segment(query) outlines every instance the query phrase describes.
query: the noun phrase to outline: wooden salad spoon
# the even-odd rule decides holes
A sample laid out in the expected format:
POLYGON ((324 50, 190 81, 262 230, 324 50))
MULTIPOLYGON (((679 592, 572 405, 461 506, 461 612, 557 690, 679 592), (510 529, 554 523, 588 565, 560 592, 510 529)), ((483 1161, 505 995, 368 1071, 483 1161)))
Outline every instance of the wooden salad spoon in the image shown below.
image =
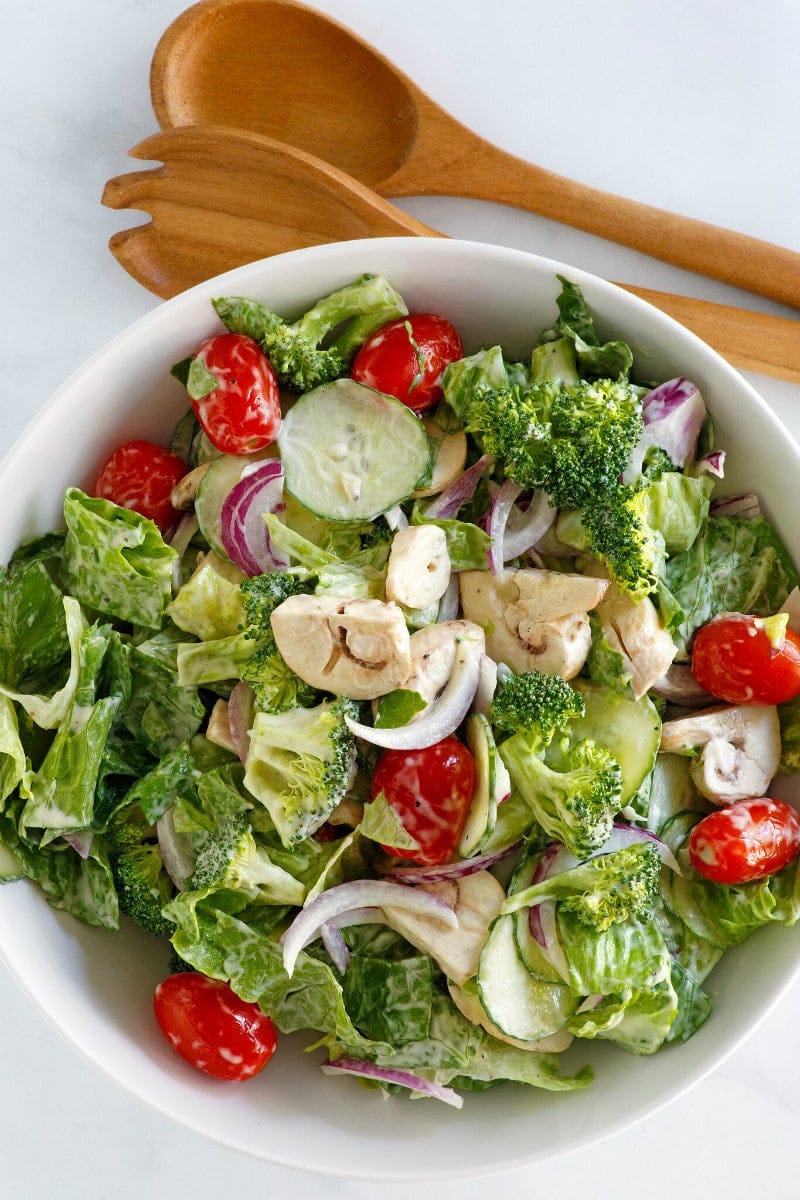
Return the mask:
POLYGON ((373 47, 336 20, 292 0, 202 0, 179 16, 165 31, 155 51, 151 71, 151 97, 161 128, 193 124, 223 125, 263 133, 330 162, 386 197, 441 194, 484 199, 518 207, 636 249, 665 261, 800 308, 800 253, 577 183, 507 153, 460 124, 373 47))
MULTIPOLYGON (((144 140, 129 152, 134 158, 163 162, 163 166, 117 176, 107 183, 102 203, 114 209, 131 208, 151 213, 151 222, 114 234, 109 242, 113 254, 134 278, 159 296, 168 297, 235 266, 292 249, 335 241, 376 236, 442 236, 324 161, 256 133, 215 127, 185 127, 163 131, 144 140)), ((622 284, 681 322, 739 367, 800 383, 800 335, 796 321, 622 284)))

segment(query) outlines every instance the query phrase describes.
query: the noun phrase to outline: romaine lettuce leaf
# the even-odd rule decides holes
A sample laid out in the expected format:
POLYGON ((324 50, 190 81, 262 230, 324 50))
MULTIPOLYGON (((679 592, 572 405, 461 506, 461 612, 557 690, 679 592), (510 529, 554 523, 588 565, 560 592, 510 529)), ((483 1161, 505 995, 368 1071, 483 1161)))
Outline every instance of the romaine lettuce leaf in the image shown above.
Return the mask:
POLYGON ((672 555, 688 551, 699 535, 708 516, 710 498, 715 482, 709 475, 693 477, 676 472, 666 472, 656 481, 648 485, 645 490, 645 518, 650 527, 658 531, 663 537, 667 554, 672 555))
POLYGON ((28 794, 27 776, 29 771, 29 765, 20 736, 17 718, 13 703, 6 697, 0 694, 0 812, 2 812, 6 801, 22 784, 23 793, 28 794))
POLYGON ((44 687, 70 650, 62 593, 53 581, 45 563, 48 559, 38 556, 19 561, 6 569, 0 567, 0 681, 12 688, 39 689, 44 687))
POLYGON ((694 631, 720 612, 742 612, 764 617, 778 611, 789 593, 798 584, 798 576, 789 556, 772 526, 765 519, 709 518, 703 531, 690 549, 668 560, 665 569, 665 583, 673 602, 680 609, 681 617, 670 621, 670 630, 680 649, 685 650, 694 631))
POLYGON ((67 592, 91 608, 147 628, 159 629, 171 594, 172 567, 178 553, 165 543, 156 525, 138 514, 104 499, 90 497, 75 487, 66 491, 64 511, 67 533, 64 548, 63 581, 67 592))
POLYGON ((21 872, 40 886, 52 907, 65 911, 87 924, 112 929, 118 929, 119 917, 117 894, 107 856, 101 844, 97 840, 85 860, 66 843, 60 840, 43 847, 32 846, 17 836, 8 820, 0 818, 0 843, 10 850, 20 867, 21 872))
POLYGON ((74 598, 63 595, 62 602, 70 655, 69 672, 65 683, 50 696, 32 693, 18 692, 0 685, 0 693, 18 704, 36 724, 45 729, 53 729, 61 724, 72 704, 78 683, 80 667, 80 648, 86 625, 80 606, 74 598))
POLYGON ((430 1022, 433 993, 433 972, 431 959, 425 954, 399 960, 394 960, 352 955, 342 983, 345 1006, 353 1023, 365 1036, 397 1046, 427 1037, 430 1022))
POLYGON ((239 585, 245 576, 237 567, 210 553, 200 559, 194 572, 167 607, 166 614, 180 629, 205 641, 234 635, 245 624, 246 614, 242 595, 239 585))
POLYGON ((615 379, 628 376, 633 362, 633 354, 627 343, 617 340, 601 344, 591 313, 578 286, 559 275, 558 279, 561 284, 561 291, 557 299, 559 317, 551 331, 547 331, 547 337, 554 335, 568 338, 573 342, 579 374, 583 378, 605 377, 615 379))
POLYGON ((606 996, 596 1007, 576 1013, 569 1023, 569 1029, 575 1036, 590 1039, 597 1038, 612 1041, 628 1052, 639 1055, 649 1055, 658 1050, 668 1038, 679 1012, 679 999, 672 982, 670 962, 665 961, 662 976, 643 989, 627 990, 617 996, 606 996))
POLYGON ((669 953, 662 934, 655 920, 645 921, 633 918, 615 924, 601 932, 591 929, 571 913, 556 906, 559 934, 569 969, 569 984, 575 995, 619 995, 627 991, 647 988, 664 975, 669 963, 669 953))
POLYGON ((169 628, 132 648, 130 656, 131 694, 124 716, 125 726, 142 744, 154 758, 161 758, 189 739, 197 732, 205 717, 205 708, 196 687, 180 685, 177 679, 178 631, 169 628))

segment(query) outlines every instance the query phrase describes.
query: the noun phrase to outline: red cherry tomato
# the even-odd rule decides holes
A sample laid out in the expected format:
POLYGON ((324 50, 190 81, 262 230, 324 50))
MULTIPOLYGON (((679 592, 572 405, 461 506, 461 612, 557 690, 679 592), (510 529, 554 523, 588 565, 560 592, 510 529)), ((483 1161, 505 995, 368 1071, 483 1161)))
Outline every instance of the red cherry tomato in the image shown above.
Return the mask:
POLYGON ((724 884, 741 884, 775 874, 789 864, 800 853, 800 818, 794 809, 780 800, 762 797, 742 801, 714 812, 701 820, 692 830, 689 841, 690 860, 697 873, 714 882, 724 884))
POLYGON ((434 314, 420 313, 396 319, 379 328, 365 341, 352 364, 351 373, 352 378, 385 394, 397 397, 415 412, 423 412, 436 405, 443 395, 438 379, 446 366, 462 357, 463 347, 459 334, 447 320, 434 314))
POLYGON ((123 444, 114 451, 101 470, 94 488, 94 495, 106 499, 137 512, 155 522, 163 532, 167 532, 181 514, 172 507, 170 497, 172 489, 189 469, 181 458, 162 447, 148 441, 136 440, 123 444))
POLYGON ((243 335, 228 333, 209 338, 202 343, 195 356, 220 384, 201 400, 192 400, 192 405, 201 427, 215 447, 224 453, 232 455, 247 455, 257 452, 273 442, 279 433, 281 418, 279 387, 275 373, 269 360, 255 341, 243 335))
POLYGON ((471 752, 452 735, 425 749, 404 751, 389 750, 382 754, 373 777, 372 799, 382 792, 405 830, 419 844, 419 849, 410 850, 383 846, 387 853, 425 865, 437 865, 448 861, 452 856, 461 835, 475 790, 477 774, 471 752))
POLYGON ((717 698, 736 704, 775 705, 788 701, 800 694, 800 637, 788 628, 782 641, 776 646, 771 641, 762 619, 741 614, 722 614, 701 628, 695 638, 692 651, 692 672, 700 686, 717 698))
POLYGON ((241 1000, 227 984, 196 973, 188 972, 172 975, 157 986, 154 997, 154 1011, 159 1026, 176 1053, 197 1069, 222 1080, 243 1081, 257 1075, 269 1062, 276 1048, 277 1038, 273 1022, 254 1004, 241 1000))

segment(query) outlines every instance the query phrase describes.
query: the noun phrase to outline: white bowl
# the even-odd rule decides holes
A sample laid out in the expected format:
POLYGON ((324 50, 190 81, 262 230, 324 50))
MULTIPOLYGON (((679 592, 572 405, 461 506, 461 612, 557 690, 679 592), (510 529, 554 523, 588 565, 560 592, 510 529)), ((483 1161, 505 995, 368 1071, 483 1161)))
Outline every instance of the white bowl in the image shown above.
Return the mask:
MULTIPOLYGON (((687 1045, 668 1047, 651 1059, 635 1058, 610 1045, 579 1043, 566 1060, 573 1065, 592 1062, 597 1080, 589 1091, 560 1095, 512 1085, 467 1095, 461 1113, 434 1102, 383 1101, 350 1079, 330 1079, 318 1070, 319 1055, 302 1056, 303 1037, 285 1038, 265 1075, 239 1087, 212 1081, 182 1063, 163 1040, 152 1017, 152 988, 166 972, 168 949, 129 926, 116 935, 86 927, 50 908, 36 888, 24 882, 0 889, 0 951, 14 976, 51 1023, 120 1084, 159 1110, 221 1143, 276 1163, 344 1176, 391 1179, 468 1176, 531 1163, 578 1148, 625 1128, 673 1100, 722 1061, 756 1026, 791 983, 800 963, 798 931, 766 929, 726 956, 707 984, 716 1008, 706 1025, 687 1045)), ((468 351, 500 341, 518 355, 529 352, 538 332, 554 320, 557 271, 580 284, 604 334, 622 337, 634 346, 641 376, 666 379, 682 373, 698 384, 717 422, 718 444, 728 449, 726 491, 756 490, 796 561, 800 561, 800 531, 793 517, 800 452, 764 403, 739 374, 691 333, 638 299, 584 272, 513 250, 466 242, 406 238, 349 242, 305 250, 245 266, 159 306, 98 353, 45 406, 0 467, 0 561, 5 561, 22 538, 58 525, 65 486, 92 484, 98 465, 116 444, 135 436, 166 439, 187 402, 168 370, 218 326, 208 298, 226 293, 260 297, 289 315, 365 271, 385 273, 414 309, 439 311, 460 328, 468 351)))

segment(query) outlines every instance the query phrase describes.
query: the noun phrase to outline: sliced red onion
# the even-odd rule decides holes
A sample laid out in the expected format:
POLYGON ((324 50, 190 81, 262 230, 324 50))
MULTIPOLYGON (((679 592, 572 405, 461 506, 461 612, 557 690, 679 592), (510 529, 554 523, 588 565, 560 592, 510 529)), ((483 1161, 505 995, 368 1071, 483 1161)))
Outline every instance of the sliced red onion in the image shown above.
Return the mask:
POLYGON ((345 975, 350 959, 350 951, 339 929, 332 923, 328 922, 321 927, 320 934, 324 947, 340 975, 345 975))
POLYGON ((456 880, 489 869, 504 859, 520 847, 522 842, 518 841, 503 848, 470 859, 454 861, 436 866, 396 867, 376 867, 380 874, 406 884, 431 884, 449 880, 456 880))
POLYGON ((245 466, 242 475, 223 502, 220 519, 220 531, 222 543, 231 561, 249 576, 253 576, 280 569, 288 565, 288 558, 273 546, 261 516, 266 512, 278 514, 283 510, 283 467, 278 459, 270 459, 245 466))
POLYGON ((457 619, 460 605, 460 596, 458 578, 457 573, 452 573, 447 588, 441 598, 437 615, 437 624, 457 619))
POLYGON ((716 478, 720 479, 724 478, 724 467, 726 456, 725 450, 719 450, 711 453, 698 460, 694 469, 697 474, 709 474, 716 478))
POLYGON ((189 837, 176 831, 174 820, 174 808, 172 805, 159 819, 156 824, 159 847, 165 870, 177 889, 181 892, 194 871, 196 859, 189 837))
POLYGON ((95 836, 93 832, 88 830, 82 830, 63 835, 63 840, 68 843, 83 860, 88 859, 94 844, 95 836))
POLYGON ((395 505, 383 514, 385 520, 392 531, 404 530, 410 526, 407 518, 400 505, 395 505))
POLYGON ((299 953, 317 937, 322 926, 349 910, 371 907, 393 906, 441 921, 451 928, 458 928, 458 920, 453 910, 437 896, 392 881, 360 879, 332 887, 318 896, 297 915, 282 937, 284 970, 291 978, 299 953))
POLYGON ((449 680, 437 698, 409 724, 393 728, 377 728, 359 723, 349 717, 345 718, 347 726, 354 735, 369 743, 388 749, 407 750, 422 749, 433 745, 454 732, 469 710, 476 692, 480 670, 479 665, 482 649, 477 642, 464 638, 456 642, 455 658, 449 680))
MULTIPOLYGON (((558 934, 555 902, 547 901, 529 910, 529 927, 532 935, 542 948, 551 965, 565 981, 569 982, 569 966, 558 934)), ((539 862, 532 878, 532 885, 541 882, 554 874, 560 873, 578 864, 578 860, 573 856, 559 843, 554 843, 547 847, 539 862)))
POLYGON ((512 480, 507 479, 494 495, 486 519, 486 531, 491 540, 487 554, 490 572, 495 576, 502 571, 505 559, 504 548, 505 531, 511 510, 518 497, 522 494, 523 488, 512 480))
POLYGON ((430 519, 454 519, 463 505, 473 497, 482 476, 493 464, 494 460, 489 454, 482 457, 428 504, 425 509, 425 518, 430 519))
POLYGON ((646 842, 652 843, 655 847, 663 864, 667 866, 677 874, 682 874, 681 869, 671 849, 651 831, 643 828, 621 823, 614 823, 612 835, 602 848, 589 857, 593 858, 613 852, 635 843, 646 842))
POLYGON ((379 1067, 370 1061, 348 1058, 341 1058, 322 1065, 321 1070, 328 1075, 346 1074, 375 1080, 404 1087, 427 1097, 437 1099, 451 1106, 459 1109, 463 1107, 463 1098, 452 1089, 434 1083, 408 1071, 379 1067))
POLYGON ((725 517, 743 519, 758 519, 762 514, 759 499, 755 494, 745 494, 739 496, 720 498, 712 502, 710 506, 710 515, 715 518, 725 517))
POLYGON ((714 703, 714 699, 697 683, 688 664, 677 664, 673 663, 665 675, 649 689, 667 702, 689 708, 703 707, 714 703))
POLYGON ((194 512, 185 513, 176 526, 169 540, 170 546, 177 551, 177 558, 173 561, 172 570, 172 590, 175 595, 180 588, 181 584, 181 568, 182 560, 191 541, 199 528, 199 524, 194 512))
POLYGON ((623 476, 623 482, 632 483, 641 472, 645 454, 650 447, 658 447, 665 451, 676 468, 683 469, 695 456, 699 436, 708 414, 702 396, 695 385, 682 376, 663 383, 645 395, 642 402, 643 432, 639 443, 623 476))
POLYGON ((255 704, 253 692, 247 683, 240 681, 234 686, 228 701, 228 719, 231 737, 237 753, 242 763, 246 763, 250 744, 250 732, 253 723, 255 708, 255 704))
POLYGON ((790 593, 779 611, 787 613, 789 617, 788 626, 794 633, 800 633, 800 588, 795 587, 790 593))
POLYGON ((472 705, 473 711, 487 716, 496 690, 498 679, 498 665, 492 658, 484 654, 480 658, 478 683, 472 705))
POLYGON ((523 512, 517 504, 512 506, 506 526, 503 543, 503 561, 510 561, 532 550, 552 526, 559 510, 549 504, 546 493, 541 491, 535 493, 527 510, 523 512))
POLYGON ((381 908, 371 906, 351 909, 332 918, 326 923, 329 927, 340 929, 367 924, 387 924, 381 908))

